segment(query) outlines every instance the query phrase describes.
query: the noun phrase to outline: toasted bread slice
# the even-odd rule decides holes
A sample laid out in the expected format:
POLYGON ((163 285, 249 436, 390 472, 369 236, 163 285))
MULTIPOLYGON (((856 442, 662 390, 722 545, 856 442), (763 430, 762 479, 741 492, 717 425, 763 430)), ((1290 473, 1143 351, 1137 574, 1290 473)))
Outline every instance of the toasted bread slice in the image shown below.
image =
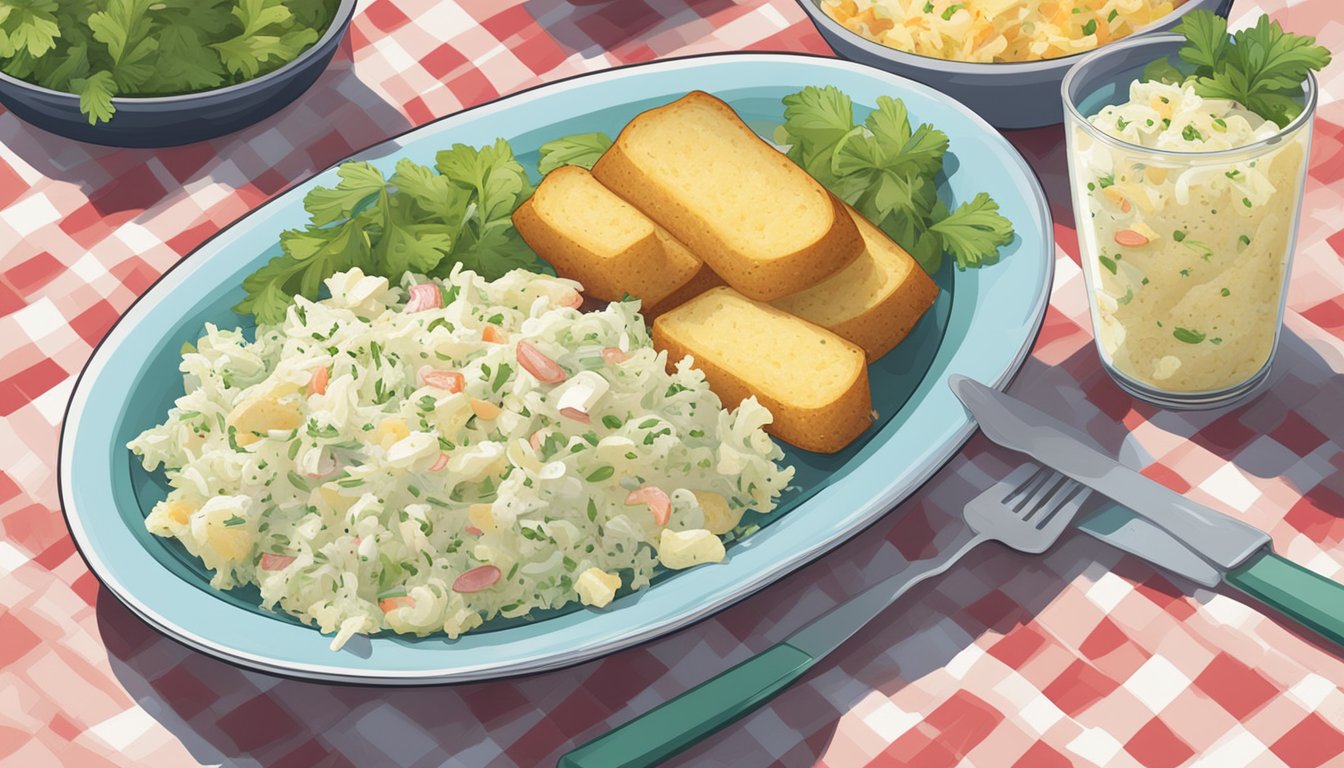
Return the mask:
POLYGON ((695 276, 703 264, 671 235, 597 181, 585 168, 564 165, 547 175, 532 196, 513 213, 513 222, 523 239, 543 258, 552 264, 560 275, 578 280, 590 295, 606 301, 620 300, 626 293, 639 297, 646 306, 657 305, 695 276))
POLYGON ((674 309, 701 294, 711 289, 725 284, 722 278, 707 264, 702 263, 701 267, 689 281, 655 305, 643 307, 643 313, 646 321, 651 323, 662 313, 674 309))
POLYGON ((667 351, 669 366, 690 355, 726 408, 734 408, 751 394, 774 415, 773 422, 764 428, 771 434, 804 450, 832 453, 844 448, 870 425, 871 400, 864 350, 827 330, 766 304, 748 299, 726 285, 708 291, 657 318, 651 335, 656 348, 667 351))
POLYGON ((592 170, 598 180, 667 229, 732 286, 748 297, 767 301, 803 290, 844 268, 862 252, 862 238, 840 202, 799 167, 752 132, 726 103, 698 90, 670 104, 643 112, 630 122, 592 170))
POLYGON ((773 306, 826 328, 863 348, 870 362, 880 358, 902 341, 937 297, 939 288, 913 258, 883 232, 852 208, 846 206, 865 242, 865 253, 837 274, 808 289, 772 302, 773 306))

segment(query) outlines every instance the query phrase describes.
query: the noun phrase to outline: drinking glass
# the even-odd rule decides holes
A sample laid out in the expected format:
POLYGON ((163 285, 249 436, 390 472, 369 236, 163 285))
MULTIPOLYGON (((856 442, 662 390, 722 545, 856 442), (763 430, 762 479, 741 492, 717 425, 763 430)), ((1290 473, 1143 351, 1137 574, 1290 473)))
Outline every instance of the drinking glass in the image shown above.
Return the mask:
POLYGON ((1299 219, 1316 101, 1316 83, 1310 76, 1302 88, 1302 113, 1273 135, 1242 147, 1210 152, 1173 151, 1134 144, 1103 132, 1087 118, 1129 99, 1130 87, 1149 63, 1161 58, 1188 72, 1176 53, 1185 39, 1175 34, 1125 40, 1084 57, 1062 81, 1068 159, 1074 212, 1096 346, 1105 370, 1128 394, 1167 408, 1210 408, 1226 405, 1250 395, 1267 380, 1278 339, 1299 219))

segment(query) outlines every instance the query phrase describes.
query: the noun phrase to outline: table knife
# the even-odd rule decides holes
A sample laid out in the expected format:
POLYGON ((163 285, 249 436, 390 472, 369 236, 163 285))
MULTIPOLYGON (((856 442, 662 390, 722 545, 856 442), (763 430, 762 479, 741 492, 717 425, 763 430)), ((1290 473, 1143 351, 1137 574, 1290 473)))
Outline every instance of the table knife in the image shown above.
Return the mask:
POLYGON ((1110 508, 1102 510, 1104 517, 1091 516, 1081 525, 1087 533, 1109 532, 1129 545, 1120 547, 1144 558, 1159 537, 1144 537, 1144 527, 1134 527, 1128 515, 1136 516, 1166 533, 1207 563, 1209 569, 1187 568, 1185 574, 1208 587, 1223 582, 1267 604, 1332 641, 1344 645, 1344 586, 1275 554, 1268 533, 1188 499, 1126 467, 1097 448, 1090 439, 1068 425, 1019 400, 966 377, 953 374, 948 383, 991 441, 1025 454, 1111 499, 1126 509, 1110 508))

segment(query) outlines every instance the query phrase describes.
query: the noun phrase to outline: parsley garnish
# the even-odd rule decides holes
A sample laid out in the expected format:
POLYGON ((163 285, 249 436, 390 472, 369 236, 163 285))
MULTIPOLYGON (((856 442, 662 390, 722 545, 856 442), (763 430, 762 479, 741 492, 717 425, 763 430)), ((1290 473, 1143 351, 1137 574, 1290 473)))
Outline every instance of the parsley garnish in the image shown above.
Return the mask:
POLYGON ((613 143, 610 137, 602 133, 588 133, 565 137, 545 143, 539 149, 538 172, 544 176, 560 166, 573 165, 591 169, 598 159, 613 143))
MULTIPOLYGON (((1200 97, 1226 99, 1237 102, 1264 118, 1284 127, 1302 112, 1301 89, 1310 71, 1320 71, 1331 62, 1331 54, 1325 47, 1317 45, 1314 37, 1285 32, 1278 22, 1263 14, 1253 27, 1236 32, 1229 38, 1226 20, 1208 11, 1198 10, 1187 14, 1173 31, 1186 37, 1186 43, 1179 51, 1180 58, 1195 67, 1193 74, 1196 92, 1200 97)), ((1187 78, 1170 79, 1172 66, 1162 67, 1160 59, 1144 70, 1147 78, 1179 83, 1187 78)))
POLYGON ((979 194, 953 211, 938 195, 937 182, 949 144, 947 135, 926 123, 913 127, 903 101, 881 95, 862 124, 855 124, 852 100, 834 86, 806 88, 783 98, 785 122, 779 131, 781 143, 789 144, 788 157, 889 235, 930 272, 937 272, 945 253, 953 255, 960 270, 997 262, 1000 247, 1013 241, 1012 223, 998 213, 998 206, 987 194, 979 194))
POLYGON ((457 263, 491 281, 516 268, 546 271, 512 226, 510 218, 515 208, 532 193, 531 181, 507 142, 502 139, 479 149, 460 144, 439 152, 433 169, 402 158, 389 178, 368 162, 346 162, 337 169, 339 180, 335 187, 316 187, 303 200, 311 222, 306 228, 283 231, 280 237, 283 253, 243 280, 247 296, 233 311, 254 315, 259 322, 278 323, 296 294, 316 301, 324 278, 359 265, 366 273, 386 276, 395 285, 407 271, 445 278, 457 263))
POLYGON ((53 0, 8 0, 0 3, 0 69, 11 75, 51 89, 79 95, 81 111, 92 125, 114 118, 113 97, 168 95, 203 91, 245 82, 285 65, 317 41, 331 22, 338 4, 335 0, 303 0, 295 3, 276 0, 198 0, 191 2, 152 2, 148 0, 103 0, 99 2, 69 2, 53 0))

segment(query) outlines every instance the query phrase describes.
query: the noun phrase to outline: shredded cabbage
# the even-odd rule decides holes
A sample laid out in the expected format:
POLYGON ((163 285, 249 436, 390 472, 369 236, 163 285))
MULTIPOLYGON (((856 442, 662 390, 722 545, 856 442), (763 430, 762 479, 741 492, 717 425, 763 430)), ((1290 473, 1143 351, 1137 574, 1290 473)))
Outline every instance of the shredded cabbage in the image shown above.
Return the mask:
POLYGON ((721 535, 730 532, 746 510, 770 511, 792 476, 780 449, 762 430, 772 415, 752 397, 726 412, 700 372, 683 359, 668 373, 665 353, 654 351, 635 302, 617 302, 592 313, 577 310, 578 283, 516 270, 491 283, 460 267, 443 281, 407 277, 399 287, 355 269, 327 279, 331 297, 314 303, 299 296, 281 324, 260 326, 252 342, 241 331, 208 326, 196 345, 183 354, 184 391, 164 421, 129 443, 148 471, 163 466, 171 491, 145 518, 151 533, 177 539, 213 573, 212 587, 258 584, 264 607, 282 610, 335 636, 333 650, 357 633, 461 634, 496 616, 515 617, 578 600, 601 607, 611 600, 617 587, 643 588, 655 573, 665 530, 678 533, 670 568, 723 558, 721 535), (655 519, 662 499, 667 501, 665 524, 655 519))

